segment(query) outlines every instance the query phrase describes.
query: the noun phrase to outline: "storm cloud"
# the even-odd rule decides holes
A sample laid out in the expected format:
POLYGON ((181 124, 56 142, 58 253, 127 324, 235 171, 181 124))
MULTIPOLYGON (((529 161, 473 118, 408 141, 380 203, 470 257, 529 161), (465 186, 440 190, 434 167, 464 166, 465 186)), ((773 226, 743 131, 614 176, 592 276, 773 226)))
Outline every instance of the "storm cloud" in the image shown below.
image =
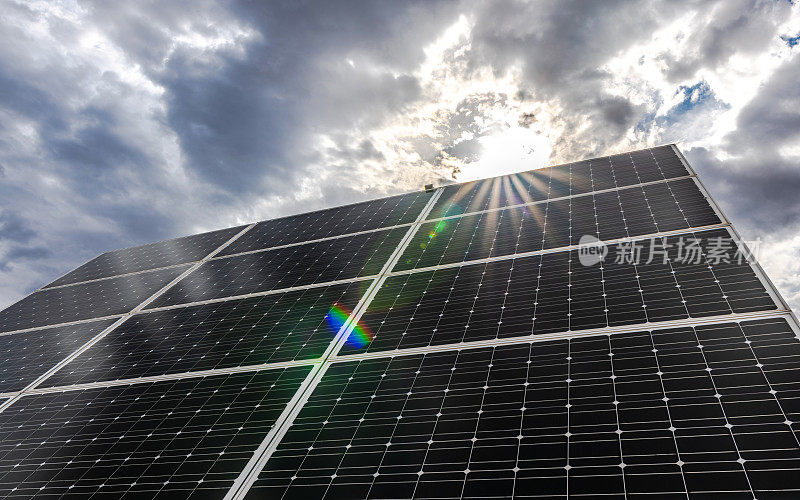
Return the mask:
POLYGON ((6 2, 0 25, 0 307, 10 303, 102 251, 314 209, 418 189, 421 185, 504 173, 503 168, 530 168, 677 141, 730 217, 750 239, 761 238, 771 251, 765 263, 793 305, 800 305, 800 240, 794 237, 800 225, 800 64, 796 39, 800 29, 800 6, 784 1, 735 0, 581 1, 548 2, 507 0, 506 1, 258 2, 6 2))

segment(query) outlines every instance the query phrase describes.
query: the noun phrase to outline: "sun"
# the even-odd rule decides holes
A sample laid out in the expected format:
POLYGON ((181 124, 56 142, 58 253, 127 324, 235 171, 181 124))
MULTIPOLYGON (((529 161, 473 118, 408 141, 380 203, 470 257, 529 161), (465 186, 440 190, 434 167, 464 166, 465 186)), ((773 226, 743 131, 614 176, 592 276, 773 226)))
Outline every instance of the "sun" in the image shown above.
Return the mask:
POLYGON ((507 129, 479 138, 481 149, 479 160, 459 165, 461 171, 455 176, 457 181, 462 182, 503 175, 546 167, 550 164, 551 147, 547 137, 522 126, 514 126, 507 129))

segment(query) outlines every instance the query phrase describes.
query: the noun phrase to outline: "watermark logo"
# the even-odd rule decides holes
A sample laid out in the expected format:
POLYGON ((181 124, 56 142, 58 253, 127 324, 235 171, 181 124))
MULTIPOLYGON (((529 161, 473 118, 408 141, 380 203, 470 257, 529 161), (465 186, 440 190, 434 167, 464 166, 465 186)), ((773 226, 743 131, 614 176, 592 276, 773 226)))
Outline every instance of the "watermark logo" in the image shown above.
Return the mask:
POLYGON ((600 240, 594 236, 590 235, 583 235, 579 241, 579 249, 578 251, 580 263, 584 266, 591 266, 602 262, 608 254, 608 247, 600 240))
POLYGON ((729 237, 712 237, 704 238, 692 236, 664 237, 655 237, 648 239, 617 243, 613 245, 607 245, 593 235, 583 235, 579 241, 578 256, 581 264, 588 267, 603 262, 607 257, 615 264, 645 265, 654 263, 661 264, 715 265, 724 264, 742 265, 756 260, 760 247, 761 240, 743 241, 738 245, 729 237))

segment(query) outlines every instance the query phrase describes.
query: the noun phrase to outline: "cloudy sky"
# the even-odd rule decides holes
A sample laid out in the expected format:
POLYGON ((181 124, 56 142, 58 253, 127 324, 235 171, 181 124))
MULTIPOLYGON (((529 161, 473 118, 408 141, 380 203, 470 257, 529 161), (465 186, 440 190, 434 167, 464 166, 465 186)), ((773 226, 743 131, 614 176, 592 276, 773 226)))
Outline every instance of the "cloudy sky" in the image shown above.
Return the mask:
POLYGON ((314 209, 415 190, 424 184, 467 180, 676 141, 746 239, 761 239, 761 261, 792 306, 800 310, 800 5, 783 0, 487 2, 483 1, 187 2, 48 2, 0 0, 0 308, 103 251, 314 209))

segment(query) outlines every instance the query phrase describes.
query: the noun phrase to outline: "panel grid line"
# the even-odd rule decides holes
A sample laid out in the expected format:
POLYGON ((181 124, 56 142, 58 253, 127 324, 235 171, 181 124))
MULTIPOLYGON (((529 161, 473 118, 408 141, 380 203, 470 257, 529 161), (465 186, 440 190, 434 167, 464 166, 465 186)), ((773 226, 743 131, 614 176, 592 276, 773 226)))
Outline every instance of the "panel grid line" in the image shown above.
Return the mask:
MULTIPOLYGON (((137 314, 142 314, 199 305, 215 303, 276 294, 300 290, 324 287, 337 284, 373 280, 381 274, 371 275, 283 288, 279 288, 258 292, 183 303, 151 308, 137 312, 137 314)), ((532 256, 564 252, 583 248, 594 245, 594 243, 586 243, 511 254, 489 257, 478 259, 403 270, 386 272, 386 277, 392 277, 431 271, 521 258, 532 256)), ((724 223, 687 228, 674 230, 606 240, 601 241, 606 245, 678 235, 693 232, 701 232, 727 228, 730 224, 724 223)), ((84 322, 89 320, 80 320, 84 322)))
MULTIPOLYGON (((136 311, 135 315, 199 305, 230 301, 307 289, 324 287, 337 284, 373 280, 379 275, 369 275, 284 288, 279 288, 258 292, 157 307, 136 311)), ((387 276, 392 277, 431 271, 507 260, 576 250, 594 245, 594 243, 564 246, 477 259, 473 260, 389 272, 387 276)), ((691 232, 701 232, 731 227, 729 223, 721 223, 704 226, 700 226, 668 231, 605 240, 601 242, 607 245, 683 234, 691 232)), ((38 330, 42 328, 80 324, 105 319, 117 318, 123 315, 109 315, 27 328, 1 332, 0 336, 38 330)), ((776 303, 782 303, 782 299, 775 297, 776 303)), ((735 237, 737 243, 742 241, 735 237)))
POLYGON ((109 276, 71 283, 52 286, 47 286, 37 289, 36 291, 61 289, 89 283, 111 280, 117 278, 133 276, 153 272, 161 271, 193 264, 200 262, 200 260, 183 263, 136 271, 125 273, 117 274, 109 276))
MULTIPOLYGON (((471 260, 396 271, 390 272, 389 277, 399 276, 441 269, 453 268, 500 261, 518 259, 533 256, 560 253, 595 246, 598 242, 578 244, 509 254, 471 260)), ((728 228, 731 224, 725 223, 716 224, 652 233, 634 236, 627 236, 613 239, 603 240, 599 243, 607 245, 672 236, 690 233, 709 231, 728 228)))
POLYGON ((120 318, 124 314, 116 314, 114 315, 102 316, 66 322, 56 323, 39 326, 1 332, 0 333, 0 337, 2 336, 18 334, 52 328, 70 326, 89 323, 103 320, 120 318))
MULTIPOLYGON (((77 285, 108 280, 115 278, 131 276, 150 272, 159 271, 194 264, 208 260, 217 260, 269 251, 282 249, 345 238, 406 227, 413 225, 413 222, 393 225, 325 237, 272 246, 234 253, 222 255, 216 255, 211 258, 207 258, 154 268, 124 273, 59 285, 51 286, 45 285, 31 292, 31 294, 42 290, 50 290, 71 287, 77 285)), ((71 270, 53 281, 54 282, 72 272, 71 270)), ((83 263, 78 268, 84 265, 95 258, 92 258, 83 263)), ((254 226, 258 224, 258 222, 250 224, 254 226)))
MULTIPOLYGON (((172 373, 157 375, 127 378, 56 386, 37 387, 27 391, 21 396, 26 396, 86 390, 91 389, 126 386, 159 382, 198 378, 273 370, 299 366, 319 364, 318 358, 307 359, 277 362, 221 368, 172 373)), ((18 396, 22 391, 0 393, 0 398, 18 396)))
POLYGON ((464 341, 453 343, 412 347, 333 356, 329 360, 334 363, 405 356, 491 347, 530 343, 537 343, 555 340, 630 333, 635 332, 669 329, 686 326, 708 325, 729 322, 738 323, 757 319, 778 318, 789 318, 790 311, 785 310, 762 311, 738 313, 671 320, 657 321, 591 329, 567 331, 471 341, 464 341))
POLYGON ((234 257, 294 247, 309 244, 335 240, 349 237, 385 231, 412 226, 413 223, 407 223, 354 232, 314 239, 256 249, 235 253, 216 256, 212 260, 219 260, 234 257))

